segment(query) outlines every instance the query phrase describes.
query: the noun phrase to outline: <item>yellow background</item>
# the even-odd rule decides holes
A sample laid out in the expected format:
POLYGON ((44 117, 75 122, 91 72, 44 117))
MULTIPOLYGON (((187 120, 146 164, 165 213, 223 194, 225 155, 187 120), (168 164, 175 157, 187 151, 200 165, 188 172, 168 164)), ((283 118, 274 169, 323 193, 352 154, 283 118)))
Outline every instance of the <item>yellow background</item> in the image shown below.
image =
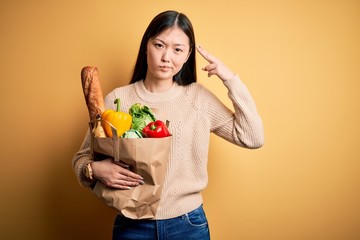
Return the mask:
MULTIPOLYGON (((87 64, 99 66, 104 94, 128 82, 143 32, 152 18, 162 10, 175 9, 186 13, 193 22, 198 43, 219 58, 240 75, 254 97, 265 126, 265 146, 257 151, 238 148, 215 136, 211 140, 209 171, 210 183, 204 194, 205 204, 213 240, 360 240, 360 150, 359 145, 360 125, 360 2, 356 0, 292 0, 265 0, 203 1, 182 0, 176 1, 154 0, 20 1, 0 1, 0 101, 1 105, 0 224, 0 239, 88 239, 110 239, 114 213, 90 192, 79 186, 71 168, 72 155, 77 151, 87 128, 88 115, 80 83, 80 69, 87 64)), ((199 69, 206 64, 198 55, 199 82, 205 85, 230 106, 225 89, 216 77, 209 78, 199 69)))

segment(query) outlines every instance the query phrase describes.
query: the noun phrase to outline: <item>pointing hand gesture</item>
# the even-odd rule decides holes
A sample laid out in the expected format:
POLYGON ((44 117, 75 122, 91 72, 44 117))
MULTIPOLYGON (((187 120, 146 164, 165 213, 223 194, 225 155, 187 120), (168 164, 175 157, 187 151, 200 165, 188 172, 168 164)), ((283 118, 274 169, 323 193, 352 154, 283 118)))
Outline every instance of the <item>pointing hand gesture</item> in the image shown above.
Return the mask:
POLYGON ((209 65, 206 66, 202 68, 202 70, 208 72, 208 77, 211 77, 212 75, 216 75, 223 81, 229 80, 233 78, 235 74, 224 64, 218 59, 206 51, 206 50, 199 46, 197 46, 196 49, 205 60, 209 62, 209 65))

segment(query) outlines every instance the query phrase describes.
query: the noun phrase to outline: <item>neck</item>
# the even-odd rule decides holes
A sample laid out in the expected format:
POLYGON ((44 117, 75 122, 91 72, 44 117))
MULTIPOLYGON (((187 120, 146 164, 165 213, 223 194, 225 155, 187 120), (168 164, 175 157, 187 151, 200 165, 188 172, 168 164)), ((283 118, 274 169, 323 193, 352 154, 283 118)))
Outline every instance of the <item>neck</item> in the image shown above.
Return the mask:
POLYGON ((172 87, 173 83, 173 80, 171 79, 154 79, 150 77, 147 76, 144 81, 144 85, 147 90, 154 93, 159 93, 164 92, 168 90, 172 87))

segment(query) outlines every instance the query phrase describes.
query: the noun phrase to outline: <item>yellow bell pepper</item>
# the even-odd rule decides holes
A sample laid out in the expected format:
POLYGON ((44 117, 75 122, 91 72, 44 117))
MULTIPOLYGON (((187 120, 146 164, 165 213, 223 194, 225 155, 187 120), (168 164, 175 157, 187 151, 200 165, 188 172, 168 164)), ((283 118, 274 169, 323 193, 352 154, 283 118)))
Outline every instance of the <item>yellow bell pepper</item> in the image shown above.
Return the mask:
POLYGON ((119 138, 124 132, 125 132, 131 128, 132 121, 132 117, 130 114, 123 112, 120 111, 120 100, 118 97, 113 103, 117 105, 117 109, 116 111, 109 109, 105 110, 101 115, 101 119, 106 121, 102 121, 102 124, 106 134, 106 136, 111 137, 112 137, 112 132, 110 124, 117 130, 117 134, 119 138), (111 123, 109 124, 107 122, 111 123))

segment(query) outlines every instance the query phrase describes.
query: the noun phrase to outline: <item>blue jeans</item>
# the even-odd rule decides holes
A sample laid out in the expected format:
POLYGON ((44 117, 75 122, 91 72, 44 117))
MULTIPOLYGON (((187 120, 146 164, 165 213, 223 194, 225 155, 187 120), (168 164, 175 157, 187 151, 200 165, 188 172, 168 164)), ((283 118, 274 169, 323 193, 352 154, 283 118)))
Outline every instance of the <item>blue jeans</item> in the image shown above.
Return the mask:
POLYGON ((113 240, 196 240, 209 240, 210 236, 207 218, 201 205, 200 207, 188 213, 178 217, 164 220, 133 220, 120 215, 116 216, 113 228, 113 240))

